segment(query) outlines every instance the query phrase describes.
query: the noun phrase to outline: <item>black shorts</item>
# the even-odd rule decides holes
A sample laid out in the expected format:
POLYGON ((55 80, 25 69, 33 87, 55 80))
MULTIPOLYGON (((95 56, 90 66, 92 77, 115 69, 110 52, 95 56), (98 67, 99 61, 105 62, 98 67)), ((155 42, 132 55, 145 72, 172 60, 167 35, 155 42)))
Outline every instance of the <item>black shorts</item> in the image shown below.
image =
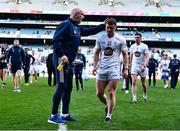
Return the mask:
POLYGON ((74 73, 75 75, 82 74, 82 68, 76 68, 75 70, 74 68, 74 73))
POLYGON ((11 67, 11 73, 16 73, 17 71, 22 69, 22 65, 20 64, 14 64, 16 65, 12 64, 11 67))
POLYGON ((7 67, 7 63, 3 62, 4 63, 0 62, 0 70, 8 68, 7 67))

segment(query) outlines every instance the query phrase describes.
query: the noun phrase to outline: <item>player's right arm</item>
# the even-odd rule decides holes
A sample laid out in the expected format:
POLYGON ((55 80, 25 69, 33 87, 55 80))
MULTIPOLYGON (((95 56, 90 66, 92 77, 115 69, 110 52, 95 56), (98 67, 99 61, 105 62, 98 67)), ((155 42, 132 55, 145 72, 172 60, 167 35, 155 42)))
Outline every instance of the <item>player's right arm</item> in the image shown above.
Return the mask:
POLYGON ((133 53, 132 45, 129 50, 129 69, 131 72, 132 65, 133 53))

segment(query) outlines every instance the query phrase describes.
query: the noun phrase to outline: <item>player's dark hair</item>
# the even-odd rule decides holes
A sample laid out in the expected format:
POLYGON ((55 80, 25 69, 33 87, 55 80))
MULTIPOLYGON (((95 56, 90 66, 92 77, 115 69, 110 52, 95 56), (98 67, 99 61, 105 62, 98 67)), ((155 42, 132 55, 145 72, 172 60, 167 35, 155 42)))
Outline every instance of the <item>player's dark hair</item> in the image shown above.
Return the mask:
POLYGON ((142 37, 142 35, 141 34, 137 32, 136 34, 135 32, 135 36, 139 36, 142 37))
POLYGON ((109 18, 106 22, 106 24, 113 25, 117 25, 117 23, 116 19, 112 18, 109 18))

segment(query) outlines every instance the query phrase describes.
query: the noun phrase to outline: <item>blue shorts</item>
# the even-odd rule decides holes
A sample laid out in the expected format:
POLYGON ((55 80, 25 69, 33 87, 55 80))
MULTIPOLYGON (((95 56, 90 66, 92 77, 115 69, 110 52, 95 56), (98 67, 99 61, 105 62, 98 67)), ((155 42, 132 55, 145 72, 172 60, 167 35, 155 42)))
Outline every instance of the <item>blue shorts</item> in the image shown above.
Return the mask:
POLYGON ((20 64, 12 64, 11 67, 11 73, 13 73, 13 74, 17 72, 17 71, 22 69, 22 65, 20 64))
POLYGON ((167 70, 163 70, 162 72, 161 79, 164 80, 168 80, 169 78, 169 72, 167 70))

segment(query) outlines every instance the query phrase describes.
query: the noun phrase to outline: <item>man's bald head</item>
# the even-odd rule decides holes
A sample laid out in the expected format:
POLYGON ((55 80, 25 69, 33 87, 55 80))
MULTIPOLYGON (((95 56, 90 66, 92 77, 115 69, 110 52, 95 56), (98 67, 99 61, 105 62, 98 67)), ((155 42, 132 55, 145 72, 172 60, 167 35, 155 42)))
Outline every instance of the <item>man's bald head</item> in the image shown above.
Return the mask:
POLYGON ((84 18, 84 12, 79 8, 75 8, 71 11, 70 16, 70 18, 75 22, 79 24, 80 22, 81 24, 81 22, 84 18))

